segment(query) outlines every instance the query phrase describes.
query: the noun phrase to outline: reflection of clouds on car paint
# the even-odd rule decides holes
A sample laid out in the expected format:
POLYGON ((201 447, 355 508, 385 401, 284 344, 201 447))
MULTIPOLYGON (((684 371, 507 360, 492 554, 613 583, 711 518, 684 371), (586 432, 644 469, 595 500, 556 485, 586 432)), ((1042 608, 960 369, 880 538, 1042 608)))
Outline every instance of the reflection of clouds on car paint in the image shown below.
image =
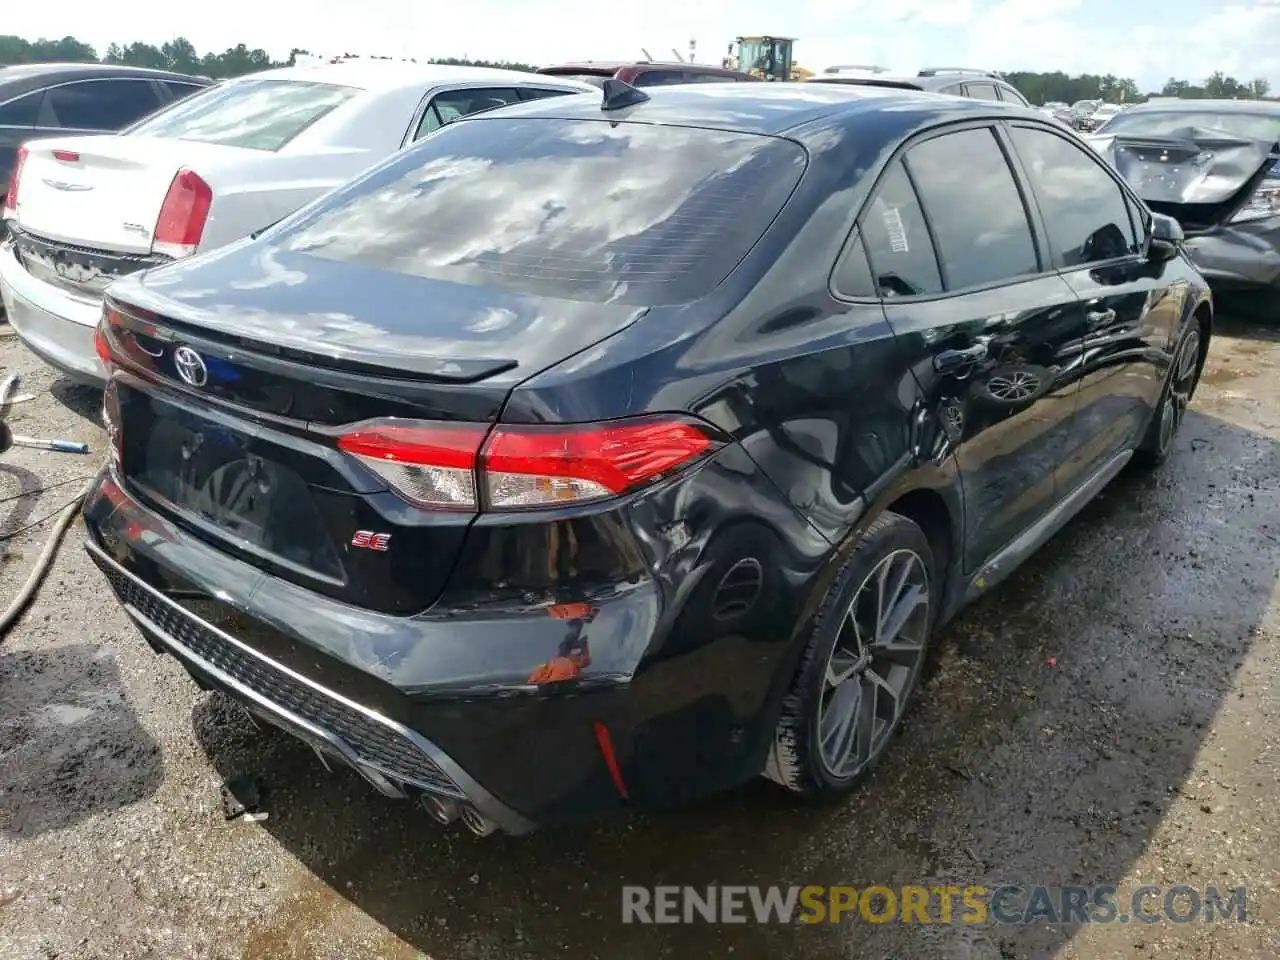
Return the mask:
POLYGON ((255 259, 262 272, 260 276, 250 280, 233 280, 228 284, 233 288, 239 290, 261 289, 274 286, 296 286, 306 281, 308 275, 303 271, 287 268, 278 262, 277 251, 273 248, 268 248, 259 254, 255 259))

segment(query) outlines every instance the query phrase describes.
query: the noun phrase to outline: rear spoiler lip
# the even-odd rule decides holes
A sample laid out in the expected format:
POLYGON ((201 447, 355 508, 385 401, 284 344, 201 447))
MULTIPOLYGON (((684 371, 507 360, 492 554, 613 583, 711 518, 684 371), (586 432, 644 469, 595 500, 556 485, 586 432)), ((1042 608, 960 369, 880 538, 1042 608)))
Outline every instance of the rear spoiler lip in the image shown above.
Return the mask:
POLYGON ((449 384, 466 384, 477 383, 517 367, 517 360, 498 358, 470 358, 460 359, 417 357, 406 355, 393 358, 347 350, 333 353, 324 353, 278 344, 272 344, 184 319, 171 303, 150 293, 142 283, 132 281, 126 288, 127 301, 120 299, 118 290, 104 298, 104 305, 121 314, 127 325, 148 326, 154 324, 181 337, 228 351, 244 350, 283 364, 396 380, 428 381, 449 384))

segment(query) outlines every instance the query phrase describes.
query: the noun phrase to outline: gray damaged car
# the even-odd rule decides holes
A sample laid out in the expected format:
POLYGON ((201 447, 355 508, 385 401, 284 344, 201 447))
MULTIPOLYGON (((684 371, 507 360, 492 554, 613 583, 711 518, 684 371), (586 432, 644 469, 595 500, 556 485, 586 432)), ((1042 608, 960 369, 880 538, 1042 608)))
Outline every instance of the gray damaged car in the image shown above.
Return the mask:
POLYGON ((1211 284, 1221 291, 1265 291, 1280 300, 1280 101, 1185 101, 1138 105, 1115 116, 1093 136, 1084 138, 1111 162, 1154 211, 1179 219, 1186 234, 1186 249, 1211 284))

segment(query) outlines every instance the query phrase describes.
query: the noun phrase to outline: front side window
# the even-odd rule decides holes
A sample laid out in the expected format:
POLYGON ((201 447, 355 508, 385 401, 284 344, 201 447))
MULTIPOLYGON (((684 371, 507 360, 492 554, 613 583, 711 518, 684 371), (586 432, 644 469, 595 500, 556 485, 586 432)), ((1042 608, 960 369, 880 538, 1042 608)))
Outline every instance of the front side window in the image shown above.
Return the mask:
POLYGON ((68 129, 111 131, 119 130, 155 111, 161 104, 150 81, 138 79, 107 79, 78 81, 49 88, 46 92, 40 115, 40 125, 68 129))
POLYGON ((1039 273, 1038 259, 1028 215, 1010 167, 992 129, 987 128, 965 130, 928 139, 907 151, 906 162, 933 231, 946 289, 955 290, 1039 273))
POLYGON ((1031 181, 1052 248, 1055 268, 1068 268, 1114 259, 1136 253, 1140 250, 1124 191, 1093 156, 1070 141, 1049 131, 1026 127, 1014 127, 1011 131, 1013 142, 1031 181))
MULTIPOLYGON (((919 201, 900 160, 886 172, 860 220, 860 235, 873 276, 876 296, 886 297, 930 295, 942 292, 943 286, 930 235, 919 201)), ((858 264, 848 257, 836 274, 837 291, 850 296, 861 295, 856 288, 858 264)))
POLYGON ((434 97, 424 113, 413 139, 420 139, 444 125, 462 117, 520 102, 520 94, 513 88, 469 88, 442 92, 434 97))
POLYGON ((333 84, 284 80, 257 79, 230 82, 207 88, 133 128, 128 132, 134 135, 185 140, 269 151, 280 150, 309 126, 361 92, 357 89, 333 84))
POLYGON ((760 238, 788 200, 806 168, 806 152, 790 140, 699 128, 497 115, 453 124, 388 159, 368 174, 321 199, 268 235, 284 251, 426 278, 572 300, 647 305, 682 303, 701 298, 719 284, 760 238))

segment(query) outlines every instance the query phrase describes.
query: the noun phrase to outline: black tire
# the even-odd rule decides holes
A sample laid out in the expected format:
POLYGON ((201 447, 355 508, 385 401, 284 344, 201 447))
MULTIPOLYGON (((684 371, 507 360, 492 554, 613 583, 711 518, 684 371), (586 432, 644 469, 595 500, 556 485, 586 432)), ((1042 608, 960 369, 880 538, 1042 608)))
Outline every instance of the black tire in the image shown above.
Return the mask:
POLYGON ((1188 407, 1198 383, 1203 363, 1202 325, 1199 317, 1193 317, 1182 334, 1175 349, 1169 372, 1148 428, 1132 459, 1134 463, 1146 469, 1156 468, 1167 460, 1188 407))
MULTIPOLYGON (((860 539, 833 582, 819 610, 791 688, 785 699, 764 773, 767 778, 799 794, 816 797, 838 797, 853 791, 873 768, 896 733, 921 676, 942 593, 928 539, 917 524, 905 517, 888 511, 875 520, 860 539), (893 675, 902 682, 891 722, 876 717, 869 726, 873 732, 864 757, 855 770, 835 769, 826 756, 819 730, 821 719, 833 706, 834 687, 829 685, 829 666, 833 667, 838 640, 843 652, 853 628, 846 625, 856 598, 861 604, 868 579, 889 561, 891 572, 911 565, 907 553, 919 559, 927 602, 923 614, 911 613, 920 620, 911 624, 912 640, 919 635, 919 655, 905 678, 894 665, 893 675)), ((861 716, 862 700, 851 713, 861 716)), ((871 708, 874 713, 878 705, 873 699, 871 708)), ((880 663, 873 658, 870 667, 880 663)))

